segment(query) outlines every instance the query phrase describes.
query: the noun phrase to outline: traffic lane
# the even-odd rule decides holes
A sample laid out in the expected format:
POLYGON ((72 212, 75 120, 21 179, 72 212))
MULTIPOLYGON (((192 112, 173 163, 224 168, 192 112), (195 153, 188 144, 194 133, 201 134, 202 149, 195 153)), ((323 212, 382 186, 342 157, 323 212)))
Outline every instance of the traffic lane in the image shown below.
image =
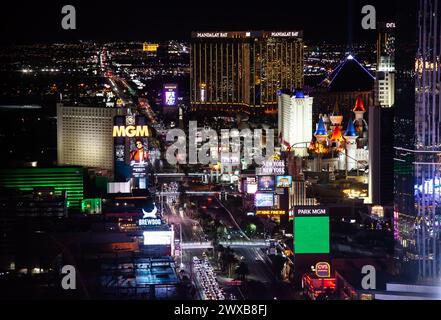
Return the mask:
POLYGON ((171 223, 177 226, 175 229, 176 234, 179 238, 180 227, 178 226, 182 226, 182 234, 184 242, 191 241, 206 241, 206 236, 202 229, 197 221, 189 218, 184 217, 183 219, 180 215, 171 215, 169 214, 167 218, 168 223, 171 223))
POLYGON ((278 281, 273 271, 267 262, 258 248, 235 248, 234 250, 239 257, 243 256, 248 266, 250 272, 247 278, 251 280, 254 280, 262 282, 266 284, 275 283, 278 281))
POLYGON ((226 211, 225 213, 225 209, 221 208, 211 208, 207 207, 209 208, 203 209, 205 213, 209 215, 213 220, 216 219, 223 223, 226 226, 232 228, 236 228, 230 217, 226 211))
POLYGON ((248 290, 248 298, 269 299, 293 300, 299 298, 291 284, 281 281, 276 275, 270 263, 269 259, 261 249, 257 248, 238 248, 234 250, 240 256, 244 256, 245 260, 247 263, 250 273, 246 279, 251 280, 251 285, 252 289, 248 290), (265 292, 259 292, 264 296, 255 296, 257 288, 265 288, 265 292))
POLYGON ((193 257, 195 256, 199 258, 202 258, 204 250, 202 249, 186 249, 182 251, 182 260, 183 266, 182 270, 183 270, 188 274, 190 275, 191 282, 195 289, 194 295, 191 297, 195 300, 202 300, 203 295, 201 291, 203 289, 199 287, 198 287, 195 282, 195 273, 193 269, 193 257))

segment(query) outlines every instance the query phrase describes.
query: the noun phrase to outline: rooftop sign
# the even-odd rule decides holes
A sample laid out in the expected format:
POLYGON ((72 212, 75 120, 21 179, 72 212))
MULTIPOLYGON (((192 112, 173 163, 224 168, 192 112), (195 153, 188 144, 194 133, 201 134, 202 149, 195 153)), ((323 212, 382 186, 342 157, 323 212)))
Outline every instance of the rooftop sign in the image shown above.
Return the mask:
POLYGON ((275 37, 280 38, 295 38, 302 37, 303 33, 302 31, 232 31, 230 32, 192 32, 192 38, 250 38, 275 37))
POLYGON ((313 206, 309 207, 297 207, 294 209, 294 213, 295 217, 299 217, 318 216, 329 216, 329 212, 328 208, 322 207, 316 207, 313 206))

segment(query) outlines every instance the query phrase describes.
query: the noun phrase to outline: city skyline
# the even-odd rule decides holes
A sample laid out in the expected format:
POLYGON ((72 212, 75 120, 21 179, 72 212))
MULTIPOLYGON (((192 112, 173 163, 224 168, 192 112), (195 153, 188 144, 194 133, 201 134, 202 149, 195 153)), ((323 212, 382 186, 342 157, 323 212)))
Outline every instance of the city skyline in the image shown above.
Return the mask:
MULTIPOLYGON (((375 28, 368 29, 361 8, 368 3, 358 0, 334 2, 252 3, 207 2, 138 4, 130 1, 123 3, 70 3, 76 10, 76 30, 61 30, 61 5, 12 4, 0 26, 5 36, 0 47, 0 248, 0 300, 30 299, 195 300, 215 300, 246 305, 248 301, 306 300, 441 300, 440 121, 441 0, 415 0, 412 7, 376 1, 370 3, 376 10, 375 28)), ((174 312, 185 313, 186 303, 174 312)))

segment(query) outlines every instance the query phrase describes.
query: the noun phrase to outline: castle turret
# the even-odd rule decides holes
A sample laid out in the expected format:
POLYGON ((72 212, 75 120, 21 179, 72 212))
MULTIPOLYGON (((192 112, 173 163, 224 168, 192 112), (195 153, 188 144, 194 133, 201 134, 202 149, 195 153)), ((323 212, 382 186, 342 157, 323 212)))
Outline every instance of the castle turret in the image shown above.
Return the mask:
POLYGON ((317 128, 314 134, 318 142, 323 144, 327 139, 328 138, 328 134, 324 124, 324 121, 322 117, 320 117, 320 119, 318 123, 317 128))
POLYGON ((330 140, 335 146, 337 148, 339 147, 342 141, 344 141, 340 127, 341 126, 336 126, 334 129, 331 137, 330 140))
POLYGON ((332 135, 330 139, 333 151, 338 153, 338 170, 345 170, 345 154, 343 151, 342 142, 343 144, 344 140, 340 126, 341 125, 337 125, 334 129, 332 135))
POLYGON ((359 95, 356 100, 355 106, 354 107, 352 111, 353 111, 355 115, 355 119, 358 124, 362 126, 363 124, 363 120, 364 114, 366 111, 365 106, 364 108, 364 103, 360 95, 359 95))
POLYGON ((344 138, 346 142, 346 160, 347 170, 349 171, 353 170, 357 168, 356 152, 357 146, 357 138, 358 138, 352 119, 350 117, 347 129, 345 133, 344 138))
POLYGON ((331 114, 330 119, 332 126, 331 125, 332 130, 334 130, 336 126, 341 126, 343 121, 343 116, 340 110, 339 105, 337 99, 334 105, 334 108, 331 114))

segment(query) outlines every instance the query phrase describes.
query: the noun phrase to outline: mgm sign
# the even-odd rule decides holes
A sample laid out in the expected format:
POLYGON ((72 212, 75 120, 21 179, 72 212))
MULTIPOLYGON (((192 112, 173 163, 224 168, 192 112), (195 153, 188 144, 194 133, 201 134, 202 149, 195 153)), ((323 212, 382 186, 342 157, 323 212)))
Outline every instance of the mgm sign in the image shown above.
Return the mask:
POLYGON ((149 137, 149 129, 147 125, 140 125, 136 126, 132 125, 126 126, 120 125, 122 126, 114 126, 113 129, 113 137, 127 137, 131 138, 136 137, 149 137))

